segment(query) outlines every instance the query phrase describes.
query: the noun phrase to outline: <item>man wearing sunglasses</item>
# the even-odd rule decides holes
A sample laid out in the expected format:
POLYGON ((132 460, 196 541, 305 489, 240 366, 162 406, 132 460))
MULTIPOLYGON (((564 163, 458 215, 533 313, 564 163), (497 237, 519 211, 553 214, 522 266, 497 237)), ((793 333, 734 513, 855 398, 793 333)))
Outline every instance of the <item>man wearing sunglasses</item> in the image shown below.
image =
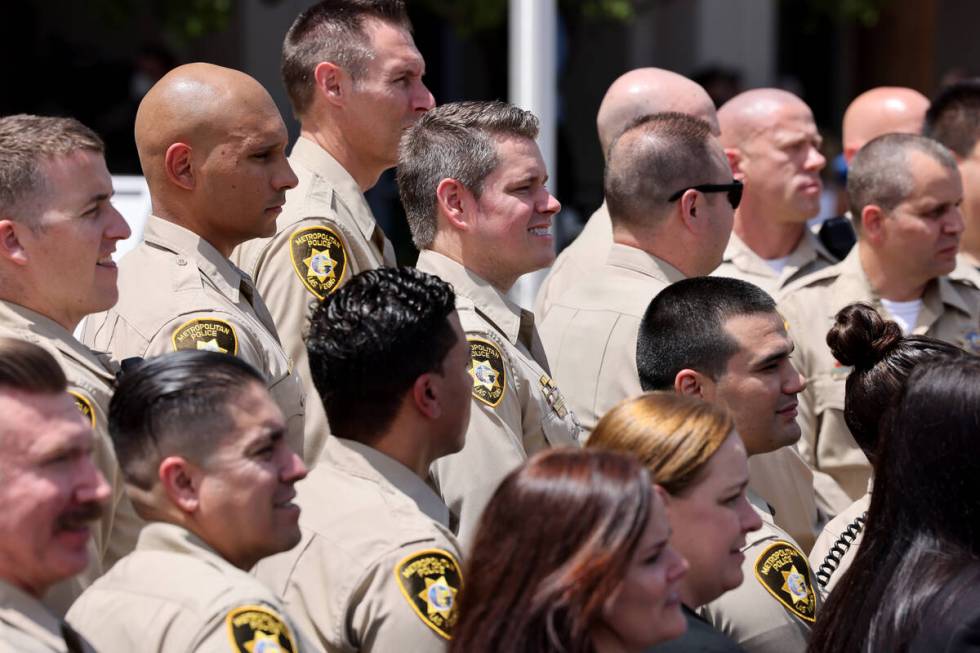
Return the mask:
POLYGON ((723 151, 707 122, 689 115, 670 112, 641 118, 614 140, 608 152, 604 191, 613 229, 613 244, 607 253, 594 255, 590 274, 556 300, 545 315, 540 332, 556 378, 583 427, 590 431, 604 412, 623 399, 641 393, 635 358, 638 325, 650 301, 665 287, 684 278, 707 275, 718 266, 731 233, 734 209, 738 206, 743 187, 733 179, 723 151))
POLYGON ((755 89, 737 95, 719 109, 718 116, 721 129, 721 140, 735 177, 745 184, 744 199, 736 213, 732 237, 716 275, 741 279, 759 286, 775 297, 790 283, 803 276, 834 264, 836 259, 807 228, 806 221, 818 214, 822 189, 820 173, 827 161, 819 150, 821 142, 810 108, 799 98, 791 93, 776 89, 755 89))

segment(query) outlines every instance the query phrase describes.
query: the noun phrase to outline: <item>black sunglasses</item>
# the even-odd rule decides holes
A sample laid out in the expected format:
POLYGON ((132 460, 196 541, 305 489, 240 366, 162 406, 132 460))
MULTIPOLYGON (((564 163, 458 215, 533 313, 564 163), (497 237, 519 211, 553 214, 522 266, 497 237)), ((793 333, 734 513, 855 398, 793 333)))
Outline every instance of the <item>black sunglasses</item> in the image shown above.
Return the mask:
POLYGON ((723 184, 705 184, 693 186, 681 189, 668 198, 669 203, 676 201, 688 190, 696 190, 705 193, 726 192, 728 200, 731 205, 733 210, 738 208, 741 200, 743 188, 742 182, 734 179, 731 183, 723 184))

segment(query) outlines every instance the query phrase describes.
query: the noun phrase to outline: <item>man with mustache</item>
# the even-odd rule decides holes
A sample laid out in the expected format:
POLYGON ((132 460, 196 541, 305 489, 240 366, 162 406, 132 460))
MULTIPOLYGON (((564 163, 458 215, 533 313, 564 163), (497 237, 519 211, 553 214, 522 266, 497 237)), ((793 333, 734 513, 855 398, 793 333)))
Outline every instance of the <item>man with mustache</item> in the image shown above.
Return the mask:
POLYGON ((181 351, 126 365, 110 407, 110 431, 131 501, 148 524, 142 529, 136 549, 86 590, 70 610, 66 619, 102 653, 148 651, 165 653, 286 651, 292 653, 321 650, 295 629, 276 595, 248 572, 261 558, 293 548, 300 539, 294 484, 306 476, 306 467, 286 442, 286 421, 267 389, 263 375, 239 358, 208 351, 181 351))
POLYGON ((116 266, 111 257, 117 242, 130 236, 130 228, 111 204, 112 182, 104 160, 104 143, 94 132, 74 119, 23 115, 0 117, 0 334, 35 342, 55 357, 68 379, 68 390, 95 433, 95 462, 113 487, 113 497, 95 534, 89 569, 50 590, 45 597, 46 604, 61 616, 84 586, 133 547, 141 524, 126 499, 106 426, 109 400, 113 389, 115 367, 106 359, 95 355, 71 334, 86 315, 111 308, 118 296, 116 266))
POLYGON ((264 88, 243 72, 197 62, 173 69, 146 94, 138 109, 135 126, 137 149, 150 192, 153 212, 146 225, 143 242, 120 262, 118 303, 109 311, 88 318, 82 340, 95 350, 110 352, 114 360, 153 356, 171 351, 204 349, 240 357, 264 373, 270 392, 287 419, 289 444, 303 452, 304 406, 303 387, 279 341, 274 321, 250 278, 227 259, 235 247, 248 239, 272 234, 287 191, 297 180, 285 158, 287 132, 276 106, 264 88))
MULTIPOLYGON (((422 80, 426 65, 412 38, 412 29, 403 0, 322 0, 300 13, 282 43, 281 76, 302 131, 288 158, 299 179, 298 186, 287 193, 283 212, 277 219, 274 236, 244 243, 232 257, 252 278, 267 301, 284 346, 305 383, 307 397, 318 397, 309 372, 304 338, 313 306, 360 271, 396 265, 395 253, 362 194, 377 184, 379 176, 397 162, 399 136, 435 103, 422 80)), ((318 400, 307 406, 305 447, 307 460, 323 447, 328 431, 327 421, 318 400)))
POLYGON ((955 157, 947 148, 932 139, 912 134, 886 134, 870 141, 855 156, 849 169, 847 186, 858 242, 842 262, 793 284, 779 306, 797 346, 795 362, 809 383, 800 401, 801 454, 814 469, 827 474, 836 484, 832 493, 823 487, 824 499, 834 515, 866 493, 871 471, 868 461, 850 433, 844 421, 845 382, 850 370, 835 360, 825 339, 839 309, 855 301, 868 302, 888 319, 897 321, 906 334, 927 335, 950 342, 972 353, 980 353, 980 291, 970 280, 950 276, 956 266, 964 222, 960 207, 964 193, 955 157))
POLYGON ((75 408, 75 398, 68 393, 65 374, 52 356, 36 344, 5 337, 0 339, 0 424, 0 502, 0 528, 5 535, 0 541, 0 649, 27 653, 84 652, 92 650, 84 641, 39 602, 50 586, 83 571, 89 563, 90 522, 98 520, 111 490, 92 460, 94 441, 89 419, 75 408))
POLYGON ((806 221, 818 214, 822 187, 819 174, 827 161, 819 151, 821 140, 810 109, 800 98, 785 90, 763 88, 747 91, 732 98, 718 110, 721 138, 735 178, 745 184, 742 200, 735 216, 732 236, 722 262, 713 275, 737 278, 753 283, 775 297, 792 281, 835 263, 836 259, 807 227, 806 221))

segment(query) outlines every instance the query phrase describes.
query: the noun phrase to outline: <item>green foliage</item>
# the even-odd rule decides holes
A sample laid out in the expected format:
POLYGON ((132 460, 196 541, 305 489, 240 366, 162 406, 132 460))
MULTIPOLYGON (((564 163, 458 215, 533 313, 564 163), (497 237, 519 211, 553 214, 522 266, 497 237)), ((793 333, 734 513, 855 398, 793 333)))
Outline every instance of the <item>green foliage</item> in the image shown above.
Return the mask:
MULTIPOLYGON (((883 10, 892 0, 806 0, 812 9, 817 13, 823 14, 845 23, 855 23, 864 27, 874 27, 878 22, 883 10)), ((799 0, 783 0, 785 1, 794 2, 799 0)))
POLYGON ((168 37, 179 45, 227 29, 235 6, 232 0, 90 0, 91 5, 95 11, 102 15, 107 24, 118 29, 125 29, 131 24, 134 16, 148 13, 161 24, 168 37))

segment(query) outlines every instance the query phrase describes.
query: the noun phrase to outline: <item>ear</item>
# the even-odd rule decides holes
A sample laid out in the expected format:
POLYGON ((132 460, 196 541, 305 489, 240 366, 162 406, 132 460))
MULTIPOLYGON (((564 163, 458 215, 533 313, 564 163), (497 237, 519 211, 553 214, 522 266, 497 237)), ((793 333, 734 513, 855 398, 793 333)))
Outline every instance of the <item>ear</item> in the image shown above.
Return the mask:
POLYGON ((419 376, 414 383, 412 389, 412 395, 416 408, 426 417, 430 419, 436 419, 441 416, 442 411, 441 404, 441 394, 438 382, 438 376, 433 373, 426 373, 419 376))
POLYGON ((741 151, 737 148, 725 148, 725 154, 732 172, 734 179, 744 182, 745 175, 742 169, 744 161, 741 151))
POLYGON ((28 255, 17 234, 18 225, 15 221, 8 219, 0 220, 0 257, 8 260, 17 265, 22 266, 28 264, 28 255))
POLYGON ((451 178, 443 178, 437 186, 436 193, 437 206, 439 213, 443 215, 453 228, 463 231, 468 231, 471 227, 471 216, 467 208, 472 196, 469 190, 459 181, 451 178))
POLYGON ((678 206, 681 213, 680 216, 683 223, 690 231, 698 231, 697 227, 700 223, 697 213, 704 197, 701 193, 692 189, 688 189, 678 201, 678 206))
POLYGON ((694 397, 705 400, 709 400, 713 395, 714 381, 699 371, 686 368, 681 370, 676 374, 674 384, 674 391, 678 394, 694 397))
POLYGON ((191 161, 192 147, 184 143, 173 143, 167 149, 165 153, 164 167, 169 180, 176 185, 187 190, 193 190, 195 186, 194 168, 191 161))
POLYGON ((345 86, 344 81, 349 79, 345 70, 332 62, 319 62, 314 69, 315 89, 318 94, 332 104, 342 106, 346 99, 345 86))
POLYGON ((861 224, 859 232, 863 238, 873 245, 879 245, 885 240, 885 222, 887 217, 883 210, 878 205, 868 205, 862 209, 860 217, 861 224))
POLYGON ((186 459, 178 456, 169 456, 159 463, 158 474, 162 487, 170 501, 184 513, 195 513, 199 506, 200 472, 196 466, 186 459))

